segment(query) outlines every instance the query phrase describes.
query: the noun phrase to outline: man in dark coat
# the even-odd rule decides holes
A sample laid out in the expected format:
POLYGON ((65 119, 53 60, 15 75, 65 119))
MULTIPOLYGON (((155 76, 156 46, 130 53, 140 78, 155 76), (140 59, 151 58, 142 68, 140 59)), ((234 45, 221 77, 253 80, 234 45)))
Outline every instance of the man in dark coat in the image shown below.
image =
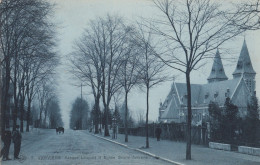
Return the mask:
POLYGON ((19 126, 17 126, 15 131, 13 131, 13 136, 14 150, 14 159, 19 159, 19 154, 21 146, 21 142, 22 136, 19 130, 19 126))
POLYGON ((7 130, 6 130, 2 136, 1 138, 4 143, 4 147, 2 148, 0 157, 3 156, 3 161, 7 160, 12 160, 10 159, 9 159, 8 154, 9 156, 9 150, 11 143, 11 131, 7 130))
POLYGON ((160 136, 162 131, 160 127, 157 127, 155 131, 155 134, 157 138, 157 141, 160 141, 160 136))

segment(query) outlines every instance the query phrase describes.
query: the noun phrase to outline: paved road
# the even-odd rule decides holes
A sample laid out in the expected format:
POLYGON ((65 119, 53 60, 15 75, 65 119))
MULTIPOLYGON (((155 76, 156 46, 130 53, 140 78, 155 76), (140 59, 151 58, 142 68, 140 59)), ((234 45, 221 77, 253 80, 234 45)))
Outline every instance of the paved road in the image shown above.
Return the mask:
MULTIPOLYGON (((31 133, 24 134, 22 150, 21 151, 21 156, 23 159, 19 161, 17 160, 4 161, 0 162, 4 165, 23 164, 27 165, 31 164, 35 165, 40 164, 52 165, 57 164, 63 164, 67 165, 78 164, 84 164, 97 165, 101 164, 110 165, 120 165, 118 164, 126 165, 145 164, 149 165, 168 164, 167 162, 153 158, 133 150, 127 149, 123 147, 98 138, 92 136, 87 134, 83 131, 65 130, 65 134, 56 135, 55 130, 41 130, 41 133, 31 133)), ((12 155, 13 151, 12 150, 13 146, 11 146, 10 157, 13 158, 12 155)))

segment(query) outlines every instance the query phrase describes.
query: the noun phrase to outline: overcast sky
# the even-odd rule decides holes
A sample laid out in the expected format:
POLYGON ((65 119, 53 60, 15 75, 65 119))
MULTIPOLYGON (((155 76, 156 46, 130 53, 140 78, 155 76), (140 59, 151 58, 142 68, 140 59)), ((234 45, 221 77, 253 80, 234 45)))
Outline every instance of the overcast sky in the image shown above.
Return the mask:
MULTIPOLYGON (((61 58, 62 65, 58 69, 59 76, 58 81, 58 90, 60 98, 60 102, 62 113, 62 117, 67 129, 69 125, 69 113, 71 109, 71 105, 76 98, 80 96, 80 88, 72 85, 75 83, 68 71, 68 62, 66 59, 66 55, 72 51, 73 42, 81 36, 84 28, 88 26, 89 20, 104 16, 108 13, 111 14, 116 14, 124 17, 128 21, 135 21, 142 17, 156 17, 158 14, 158 9, 156 9, 151 1, 147 0, 53 0, 50 1, 56 3, 54 19, 59 25, 59 27, 57 31, 59 40, 58 47, 61 58)), ((159 102, 165 99, 169 91, 172 82, 166 82, 152 89, 150 96, 150 112, 149 117, 151 121, 156 121, 158 118, 158 114, 159 102)), ((260 32, 246 33, 245 35, 254 70, 258 73, 260 69, 259 60, 260 62, 260 32)), ((145 112, 145 94, 136 89, 130 93, 129 102, 129 108, 134 118, 139 110, 145 112)), ((212 59, 207 61, 206 65, 198 71, 194 71, 191 81, 193 83, 207 83, 207 78, 211 69, 213 61, 212 59)), ((234 41, 225 44, 225 47, 233 50, 234 56, 238 58, 243 42, 243 37, 239 37, 234 41)), ((223 61, 225 71, 230 80, 232 77, 232 73, 235 68, 237 62, 223 61)), ((93 100, 90 91, 87 87, 83 87, 83 97, 91 104, 93 104, 93 100)), ((258 84, 260 83, 260 77, 257 73, 256 78, 257 94, 258 96, 260 93, 260 88, 258 84)), ((184 76, 180 75, 177 79, 178 82, 185 82, 184 76)), ((172 69, 172 75, 180 74, 180 73, 172 69)))

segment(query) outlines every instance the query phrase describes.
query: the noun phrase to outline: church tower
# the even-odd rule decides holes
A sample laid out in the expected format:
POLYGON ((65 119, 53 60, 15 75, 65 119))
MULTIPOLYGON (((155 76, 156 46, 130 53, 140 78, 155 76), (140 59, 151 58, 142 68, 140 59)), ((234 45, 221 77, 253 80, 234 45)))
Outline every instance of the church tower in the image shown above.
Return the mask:
POLYGON ((227 80, 228 79, 225 73, 222 62, 218 48, 216 54, 217 55, 215 55, 213 64, 210 75, 207 80, 208 80, 208 83, 216 82, 221 81, 227 80))
POLYGON ((248 50, 245 39, 240 53, 240 54, 235 71, 233 73, 233 77, 234 79, 243 77, 243 78, 245 81, 250 92, 251 93, 253 94, 255 90, 255 77, 256 73, 253 68, 252 65, 248 50))

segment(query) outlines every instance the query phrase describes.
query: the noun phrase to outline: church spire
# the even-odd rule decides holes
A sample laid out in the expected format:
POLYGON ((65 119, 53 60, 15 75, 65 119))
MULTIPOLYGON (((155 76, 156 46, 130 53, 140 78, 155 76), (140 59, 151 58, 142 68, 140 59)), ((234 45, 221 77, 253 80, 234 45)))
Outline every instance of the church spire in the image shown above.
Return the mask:
POLYGON ((256 73, 253 68, 252 65, 248 50, 245 39, 244 40, 244 41, 240 54, 237 64, 235 71, 233 72, 233 76, 234 78, 238 78, 245 74, 250 74, 255 75, 256 73))
POLYGON ((225 74, 225 73, 222 62, 219 51, 217 48, 216 56, 215 54, 213 65, 212 68, 210 75, 207 80, 208 80, 208 83, 220 81, 226 80, 228 79, 226 75, 225 74))
POLYGON ((245 39, 244 40, 244 41, 240 54, 235 71, 233 73, 233 78, 239 78, 243 77, 244 80, 248 88, 252 95, 254 93, 255 89, 255 77, 256 73, 253 68, 252 65, 248 50, 245 39))

